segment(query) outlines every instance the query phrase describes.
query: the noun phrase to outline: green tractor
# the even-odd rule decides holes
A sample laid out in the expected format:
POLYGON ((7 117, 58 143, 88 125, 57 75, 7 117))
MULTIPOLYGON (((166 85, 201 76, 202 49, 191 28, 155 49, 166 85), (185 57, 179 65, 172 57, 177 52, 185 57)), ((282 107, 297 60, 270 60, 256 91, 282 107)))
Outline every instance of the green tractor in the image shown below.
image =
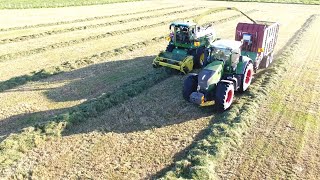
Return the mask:
POLYGON ((210 24, 206 27, 199 27, 196 23, 187 21, 188 22, 174 22, 170 24, 169 28, 171 32, 169 38, 168 36, 169 43, 165 51, 161 51, 159 55, 154 59, 153 64, 154 68, 162 66, 167 67, 186 73, 190 72, 194 68, 202 68, 204 61, 204 53, 206 46, 213 42, 216 38, 216 34, 214 30, 210 24))
POLYGON ((228 109, 231 105, 233 101, 235 91, 246 91, 250 85, 253 77, 254 70, 253 61, 247 56, 242 56, 241 51, 242 41, 226 40, 217 40, 208 47, 205 52, 206 66, 197 74, 193 73, 188 76, 184 83, 183 96, 188 101, 201 105, 208 101, 214 101, 218 108, 224 110, 228 109))

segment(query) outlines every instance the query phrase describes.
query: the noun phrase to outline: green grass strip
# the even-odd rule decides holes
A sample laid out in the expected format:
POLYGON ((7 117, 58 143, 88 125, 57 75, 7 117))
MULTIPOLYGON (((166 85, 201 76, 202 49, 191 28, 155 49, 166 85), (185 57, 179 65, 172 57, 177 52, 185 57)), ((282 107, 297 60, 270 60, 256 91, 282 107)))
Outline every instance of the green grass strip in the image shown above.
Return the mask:
POLYGON ((78 6, 99 5, 117 3, 130 2, 139 1, 143 1, 141 0, 73 0, 71 1, 61 0, 13 0, 7 1, 9 0, 0 0, 0 9, 21 9, 42 8, 56 8, 63 7, 78 6))
POLYGON ((286 70, 286 68, 293 56, 292 52, 299 48, 299 45, 303 44, 303 36, 310 26, 315 20, 317 15, 311 15, 290 40, 283 50, 280 55, 271 67, 264 72, 263 76, 257 78, 250 88, 248 92, 244 93, 238 102, 233 105, 231 109, 222 113, 213 119, 213 120, 207 131, 207 135, 201 140, 195 143, 184 160, 176 162, 174 168, 166 173, 161 179, 216 179, 218 178, 214 170, 220 160, 224 158, 226 154, 235 148, 239 148, 242 140, 242 135, 256 120, 256 114, 259 108, 259 107, 272 89, 276 88, 286 70))

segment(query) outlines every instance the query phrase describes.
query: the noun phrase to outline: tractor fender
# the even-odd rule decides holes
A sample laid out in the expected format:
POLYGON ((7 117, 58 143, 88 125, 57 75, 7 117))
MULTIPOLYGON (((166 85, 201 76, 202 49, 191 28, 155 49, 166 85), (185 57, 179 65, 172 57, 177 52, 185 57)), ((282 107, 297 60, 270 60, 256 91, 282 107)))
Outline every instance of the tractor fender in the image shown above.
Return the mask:
POLYGON ((240 56, 240 59, 238 65, 237 63, 236 74, 244 74, 247 66, 247 64, 252 63, 252 61, 249 57, 245 56, 240 56))
POLYGON ((226 80, 224 79, 218 82, 221 83, 232 84, 235 83, 231 80, 226 80))

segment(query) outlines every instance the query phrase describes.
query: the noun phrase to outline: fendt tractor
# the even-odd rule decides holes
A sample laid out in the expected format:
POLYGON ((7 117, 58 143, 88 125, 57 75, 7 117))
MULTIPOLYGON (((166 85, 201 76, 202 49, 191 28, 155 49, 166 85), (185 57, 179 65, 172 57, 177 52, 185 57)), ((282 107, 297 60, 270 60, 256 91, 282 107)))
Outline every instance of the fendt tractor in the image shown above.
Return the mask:
POLYGON ((203 27, 197 24, 203 17, 213 12, 223 10, 234 10, 239 12, 248 18, 253 21, 251 18, 241 11, 236 8, 232 7, 221 7, 217 8, 210 9, 194 19, 193 21, 179 22, 174 22, 169 25, 169 28, 171 32, 167 39, 170 41, 165 51, 161 51, 152 63, 155 68, 162 66, 180 71, 186 74, 194 68, 199 68, 203 67, 204 61, 204 54, 205 50, 210 44, 216 40, 216 33, 214 29, 211 24, 210 24, 205 27, 203 27))
POLYGON ((201 105, 208 101, 215 101, 215 105, 220 109, 225 110, 231 106, 234 98, 234 92, 238 91, 242 92, 247 90, 252 81, 254 72, 259 68, 267 68, 272 61, 273 57, 273 51, 277 41, 278 32, 279 28, 279 24, 274 22, 254 21, 251 23, 239 23, 237 26, 235 36, 235 40, 218 40, 210 44, 210 46, 205 49, 205 67, 197 74, 190 74, 184 82, 183 95, 184 98, 189 101, 201 105))

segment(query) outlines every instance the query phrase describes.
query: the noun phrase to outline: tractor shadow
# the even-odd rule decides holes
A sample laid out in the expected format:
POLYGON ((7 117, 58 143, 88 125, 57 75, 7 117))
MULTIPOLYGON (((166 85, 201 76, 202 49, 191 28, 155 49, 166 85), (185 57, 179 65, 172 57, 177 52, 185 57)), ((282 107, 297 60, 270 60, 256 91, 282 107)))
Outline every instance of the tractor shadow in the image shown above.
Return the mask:
MULTIPOLYGON (((119 81, 124 75, 129 74, 128 80, 135 77, 126 70, 129 66, 138 68, 142 66, 145 70, 148 67, 153 70, 151 63, 154 57, 155 56, 146 56, 132 59, 113 61, 92 65, 72 71, 53 75, 43 75, 39 80, 39 74, 30 75, 27 79, 23 76, 16 77, 0 83, 1 85, 6 84, 12 84, 12 85, 5 87, 4 91, 0 93, 7 93, 19 95, 19 93, 33 92, 38 91, 44 95, 50 101, 59 102, 64 102, 80 100, 89 100, 103 93, 112 92, 117 90, 117 85, 127 81, 119 81), (16 79, 15 83, 13 84, 12 83, 12 79, 16 79), (23 85, 29 82, 32 82, 32 84, 23 85), (43 83, 46 86, 42 86, 43 83)), ((11 116, 0 121, 0 142, 11 133, 16 133, 27 127, 40 123, 50 121, 54 116, 70 110, 72 108, 74 108, 78 106, 74 106, 74 107, 51 110, 20 114, 11 116)), ((143 75, 144 71, 141 71, 137 76, 143 75)), ((40 101, 38 106, 42 106, 40 101)))
MULTIPOLYGON (((157 127, 161 127, 179 123, 207 116, 218 111, 211 107, 205 107, 199 108, 198 106, 191 104, 183 99, 181 94, 183 81, 186 76, 183 76, 178 73, 173 73, 170 77, 150 88, 153 90, 146 89, 141 93, 134 97, 110 108, 106 109, 96 117, 87 119, 85 122, 74 125, 66 129, 62 134, 66 136, 74 134, 96 131, 126 133, 151 129, 157 127), (166 92, 161 92, 161 89, 166 92)), ((60 86, 47 87, 43 88, 39 87, 33 88, 27 87, 30 85, 22 86, 18 86, 14 89, 9 89, 3 92, 15 93, 33 91, 41 91, 50 101, 59 102, 63 102, 94 99, 104 93, 112 93, 118 91, 121 84, 129 82, 133 79, 143 76, 153 71, 158 71, 158 69, 153 69, 151 63, 155 56, 147 56, 131 59, 107 62, 89 66, 69 72, 61 73, 33 82, 43 84, 64 84, 60 86)), ((72 107, 14 115, 0 121, 0 142, 12 133, 18 133, 24 128, 53 121, 55 116, 81 106, 83 103, 72 107)))

